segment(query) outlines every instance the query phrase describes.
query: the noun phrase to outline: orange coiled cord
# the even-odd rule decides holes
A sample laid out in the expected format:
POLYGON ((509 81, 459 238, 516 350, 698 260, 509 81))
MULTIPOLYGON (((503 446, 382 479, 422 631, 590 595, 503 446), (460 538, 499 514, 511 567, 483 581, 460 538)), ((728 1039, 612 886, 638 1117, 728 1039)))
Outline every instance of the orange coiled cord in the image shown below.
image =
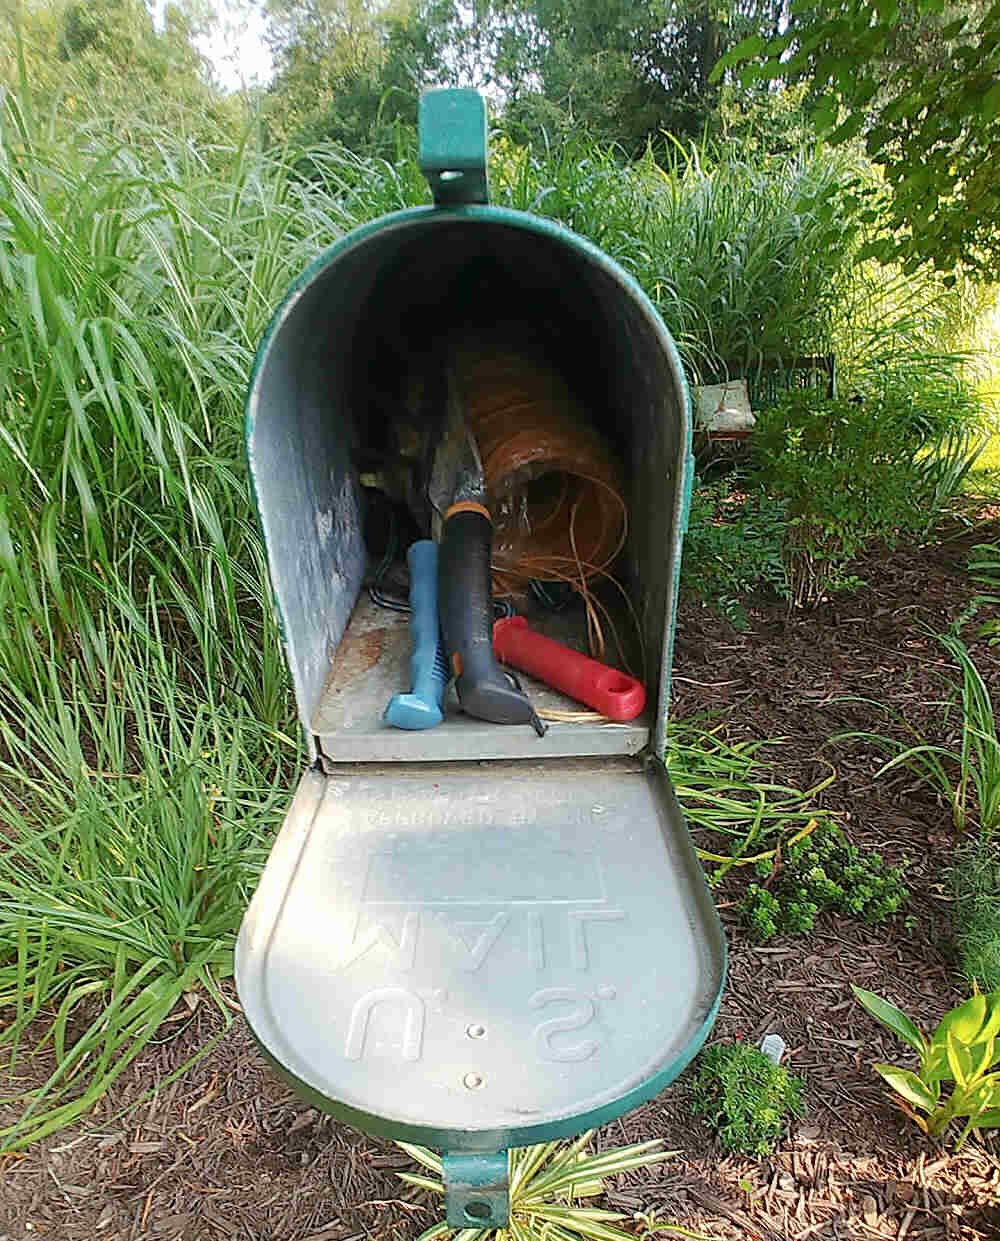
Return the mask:
POLYGON ((614 631, 607 609, 591 594, 593 578, 610 579, 632 605, 609 571, 626 543, 629 512, 623 494, 622 471, 608 442, 595 428, 561 376, 538 359, 481 339, 467 338, 452 353, 452 373, 466 423, 477 439, 482 460, 487 496, 494 522, 493 563, 494 593, 498 596, 522 596, 531 580, 569 582, 586 601, 590 652, 602 659, 605 647, 601 613, 614 631))

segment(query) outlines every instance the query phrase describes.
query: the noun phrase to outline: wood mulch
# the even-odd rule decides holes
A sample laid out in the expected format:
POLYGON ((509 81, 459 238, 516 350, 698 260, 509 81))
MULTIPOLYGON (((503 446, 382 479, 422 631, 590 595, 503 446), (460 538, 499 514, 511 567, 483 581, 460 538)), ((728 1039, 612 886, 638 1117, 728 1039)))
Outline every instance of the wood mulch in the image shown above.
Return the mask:
MULTIPOLYGON (((718 893, 730 948, 730 974, 715 1037, 754 1042, 773 1030, 788 1043, 787 1064, 807 1081, 807 1111, 770 1159, 726 1157, 690 1110, 689 1073, 656 1099, 599 1133, 602 1147, 658 1136, 677 1154, 659 1168, 625 1175, 608 1190, 609 1204, 627 1213, 656 1211, 658 1220, 712 1238, 757 1241, 973 1241, 1000 1237, 1000 1144, 993 1134, 971 1139, 961 1154, 928 1142, 887 1096, 870 1064, 904 1056, 904 1050, 852 1000, 849 982, 870 986, 902 1006, 927 1028, 964 995, 955 967, 945 872, 956 845, 948 809, 904 771, 875 779, 880 757, 868 743, 831 741, 838 732, 901 728, 886 707, 932 738, 942 736, 945 654, 932 637, 961 615, 973 592, 965 568, 971 543, 1000 537, 1000 522, 969 535, 955 526, 934 546, 875 552, 856 568, 866 586, 804 615, 766 604, 750 610, 750 630, 741 634, 696 605, 684 605, 678 630, 673 715, 682 720, 713 713, 733 738, 784 738, 767 752, 777 777, 803 789, 836 771, 821 799, 857 843, 879 849, 888 859, 910 857, 908 914, 878 928, 824 916, 812 935, 755 945, 745 936, 725 885, 718 893)), ((126 1069, 98 1110, 20 1156, 0 1160, 0 1241, 225 1241, 410 1241, 438 1217, 424 1196, 395 1179, 409 1161, 390 1144, 360 1134, 305 1106, 269 1073, 238 1014, 227 1029, 217 1008, 203 997, 126 1069), (218 1043, 174 1081, 167 1080, 214 1037, 218 1043)), ((989 686, 1000 686, 1000 651, 972 638, 984 612, 964 631, 989 686)))

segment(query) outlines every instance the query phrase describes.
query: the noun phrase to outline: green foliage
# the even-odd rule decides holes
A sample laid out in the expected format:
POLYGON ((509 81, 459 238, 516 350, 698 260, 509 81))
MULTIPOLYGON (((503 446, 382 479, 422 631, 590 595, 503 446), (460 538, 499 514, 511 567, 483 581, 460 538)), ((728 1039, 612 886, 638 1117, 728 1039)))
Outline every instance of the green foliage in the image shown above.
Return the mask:
POLYGON ((340 143, 353 152, 392 156, 399 126, 415 135, 418 93, 430 82, 440 80, 430 67, 439 61, 449 5, 371 4, 364 0, 326 0, 309 6, 284 0, 272 0, 266 5, 276 69, 263 109, 269 138, 274 143, 294 142, 309 146, 325 142, 340 143))
MULTIPOLYGON (((565 1241, 631 1241, 633 1234, 615 1226, 629 1217, 621 1213, 587 1206, 582 1200, 603 1194, 605 1179, 630 1170, 660 1164, 671 1156, 656 1140, 588 1155, 586 1149, 595 1131, 588 1131, 570 1143, 553 1142, 509 1151, 509 1189, 511 1222, 507 1228, 453 1230, 441 1222, 424 1231, 417 1241, 491 1241, 541 1241, 557 1237, 565 1241)), ((429 1149, 404 1143, 396 1144, 431 1175, 399 1173, 400 1180, 441 1197, 444 1193, 441 1158, 429 1149)), ((694 1235, 670 1227, 663 1229, 684 1236, 694 1235)))
POLYGON ((693 1083, 693 1110, 704 1117, 716 1133, 723 1148, 734 1153, 762 1157, 772 1152, 790 1118, 803 1115, 803 1082, 782 1066, 775 1064, 757 1048, 739 1043, 727 1044, 715 1043, 700 1054, 693 1083))
POLYGON ((16 5, 10 14, 0 11, 0 87, 19 91, 22 107, 64 138, 85 121, 100 129, 114 116, 106 132, 135 142, 149 139, 149 127, 162 124, 197 139, 207 150, 225 135, 233 135, 243 123, 240 101, 227 98, 213 83, 211 66, 195 45, 196 36, 206 33, 207 24, 196 16, 196 3, 166 4, 161 28, 155 27, 150 9, 139 0, 98 0, 94 3, 56 1, 50 5, 16 5))
POLYGON ((803 790, 774 782, 769 775, 763 755, 767 747, 781 744, 781 739, 762 741, 730 740, 721 725, 708 731, 697 722, 669 723, 664 757, 674 789, 691 826, 734 839, 732 854, 724 856, 699 849, 701 859, 718 864, 708 882, 715 884, 731 869, 771 860, 776 854, 776 845, 754 854, 753 849, 769 839, 811 831, 816 823, 814 800, 834 780, 833 772, 812 788, 803 790))
POLYGON ((0 840, 0 1053, 11 1061, 39 1046, 52 1074, 0 1136, 0 1147, 20 1147, 83 1114, 141 1050, 187 991, 215 986, 230 964, 232 938, 300 764, 296 726, 260 539, 245 477, 242 405, 255 350, 276 303, 318 252, 356 222, 406 203, 408 188, 388 167, 330 151, 312 153, 316 182, 303 183, 290 156, 261 155, 250 140, 209 149, 165 128, 140 127, 146 141, 131 143, 133 120, 123 116, 118 127, 50 120, 8 95, 0 118, 0 565, 0 840))
POLYGON ((0 814, 0 1008, 6 1015, 0 1038, 0 1053, 13 1073, 22 1048, 48 1066, 45 1082, 22 1098, 20 1116, 0 1130, 0 1152, 24 1147, 84 1115, 145 1047, 185 996, 203 988, 216 997, 218 980, 232 970, 232 941, 267 852, 268 836, 280 825, 298 758, 297 741, 263 724, 244 709, 214 705, 186 686, 184 659, 163 644, 152 597, 136 631, 126 628, 131 616, 94 616, 103 640, 102 684, 91 685, 76 658, 50 659, 39 666, 37 683, 23 688, 7 684, 0 693, 0 775, 5 791, 0 814))
POLYGON ((754 36, 724 55, 712 75, 717 80, 729 67, 743 63, 742 82, 778 79, 808 82, 816 94, 815 118, 832 143, 863 139, 868 155, 882 167, 889 193, 862 192, 854 206, 883 227, 867 248, 874 255, 914 264, 928 260, 942 270, 961 263, 992 280, 1000 250, 1000 193, 991 172, 1000 156, 1000 8, 994 4, 960 12, 934 0, 884 4, 841 0, 825 6, 793 6, 784 32, 769 41, 754 36))
POLYGON ((902 1011, 870 991, 852 985, 855 996, 876 1019, 911 1046, 921 1056, 917 1072, 887 1064, 875 1064, 875 1069, 902 1100, 901 1107, 929 1137, 940 1138, 954 1119, 968 1118, 954 1146, 959 1151, 972 1130, 1000 1127, 1000 1073, 988 1072, 1000 1059, 996 1041, 1000 1028, 1000 991, 975 995, 946 1014, 929 1039, 923 1035, 902 1011), (942 1085, 953 1082, 954 1086, 949 1097, 942 1098, 942 1085))
MULTIPOLYGON (((973 547, 969 562, 969 571, 973 580, 986 590, 982 593, 978 593, 973 600, 971 606, 976 610, 983 605, 1000 605, 1000 543, 977 544, 973 547)), ((1000 634, 1000 622, 990 620, 981 629, 981 635, 989 637, 992 645, 997 641, 1000 634)))
POLYGON ((953 824, 958 831, 976 825, 984 839, 992 838, 1000 825, 1000 744, 990 692, 964 643, 954 634, 938 635, 938 640, 957 665, 961 675, 961 683, 953 687, 943 724, 947 727, 956 704, 958 719, 949 731, 955 739, 947 744, 932 744, 907 727, 917 744, 910 744, 879 734, 845 734, 850 738, 859 737, 894 755, 876 774, 881 775, 901 766, 907 768, 929 785, 949 807, 953 824))
POLYGON ((547 152, 524 149, 501 137, 494 139, 490 189, 495 203, 557 219, 596 243, 635 277, 657 307, 678 344, 689 372, 698 383, 749 373, 763 360, 835 352, 839 371, 854 390, 876 399, 903 404, 915 399, 929 418, 938 407, 952 411, 942 424, 976 415, 976 403, 954 378, 964 359, 952 350, 970 323, 965 285, 949 289, 929 272, 909 275, 858 262, 858 221, 841 203, 847 185, 858 172, 858 163, 843 153, 797 148, 780 156, 692 146, 656 160, 651 152, 630 165, 620 149, 604 147, 578 134, 547 152))
POLYGON ((936 518, 945 499, 958 490, 979 449, 969 446, 967 436, 978 407, 957 381, 937 382, 928 375, 918 387, 916 377, 897 372, 849 397, 824 398, 809 390, 790 391, 773 408, 761 411, 753 436, 754 484, 785 503, 787 516, 786 561, 794 602, 812 604, 834 591, 855 583, 846 574, 848 563, 877 538, 893 545, 902 536, 925 533, 936 518), (947 447, 943 457, 932 450, 945 436, 947 447))
POLYGON ((959 951, 962 973, 968 981, 988 990, 1000 989, 1000 854, 995 840, 980 839, 965 845, 957 851, 954 863, 947 876, 953 898, 952 919, 959 951))
POLYGON ((750 493, 740 490, 739 479, 733 477, 712 483, 696 482, 693 491, 689 525, 685 540, 681 582, 682 588, 708 607, 724 616, 739 630, 748 626, 745 604, 747 597, 759 590, 769 591, 781 598, 789 598, 789 589, 783 556, 783 547, 786 530, 785 503, 761 491, 750 493))
POLYGON ((651 153, 632 166, 625 165, 621 153, 578 138, 544 156, 508 145, 497 147, 492 183, 494 202, 557 219, 592 240, 635 276, 658 308, 693 374, 740 373, 764 356, 827 352, 852 269, 853 226, 836 211, 837 188, 851 176, 847 159, 799 152, 779 160, 744 160, 727 151, 715 158, 707 151, 675 152, 669 163, 657 163, 651 153))
POLYGON ((753 90, 727 83, 721 88, 717 112, 713 120, 716 127, 718 140, 734 151, 739 151, 744 158, 754 154, 767 157, 786 156, 811 147, 815 141, 815 135, 805 102, 805 90, 801 87, 753 90))
POLYGON ((791 842, 782 852, 779 860, 763 859, 757 865, 759 878, 770 880, 767 886, 751 883, 738 908, 757 939, 765 940, 776 934, 809 933, 819 913, 828 911, 854 917, 869 923, 878 923, 894 915, 910 895, 901 880, 906 864, 888 868, 879 854, 868 854, 848 842, 840 829, 829 820, 820 820, 810 834, 791 842))
MULTIPOLYGON (((662 148, 665 133, 685 137, 700 137, 715 106, 717 91, 707 77, 719 54, 733 37, 729 21, 737 12, 668 0, 641 3, 637 0, 603 0, 599 5, 567 0, 533 0, 522 7, 530 17, 521 51, 521 85, 506 113, 514 132, 537 138, 532 122, 540 115, 546 115, 548 141, 555 145, 581 130, 599 140, 617 142, 632 156, 640 155, 649 143, 662 148)), ((497 13, 505 16, 510 5, 496 5, 497 13)))

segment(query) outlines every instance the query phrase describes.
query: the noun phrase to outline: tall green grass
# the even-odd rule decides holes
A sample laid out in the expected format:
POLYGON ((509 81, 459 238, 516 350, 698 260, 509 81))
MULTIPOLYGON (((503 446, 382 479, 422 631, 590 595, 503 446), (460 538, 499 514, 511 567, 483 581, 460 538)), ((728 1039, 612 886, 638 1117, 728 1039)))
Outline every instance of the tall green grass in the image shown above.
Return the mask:
MULTIPOLYGON (((300 765, 296 725, 243 463, 242 401, 256 346, 282 294, 319 251, 356 224, 428 198, 412 152, 402 148, 393 166, 336 149, 262 152, 253 133, 200 145, 132 116, 66 118, 9 93, 0 97, 0 780, 0 1053, 12 1064, 8 1102, 30 1054, 42 1050, 29 1077, 45 1076, 0 1135, 0 1148, 18 1146, 73 1119, 104 1091, 189 988, 215 985, 229 958, 232 936, 300 765)), ((501 146, 494 164, 495 200, 560 216, 622 262, 651 293, 692 361, 707 365, 756 349, 820 347, 827 337, 843 275, 820 203, 838 168, 801 160, 772 175, 746 167, 706 169, 694 161, 663 172, 648 162, 626 173, 603 151, 536 164, 501 146)), ((711 816, 744 815, 731 828, 747 852, 757 836, 805 813, 797 799, 747 815, 699 785, 693 795, 711 816)))
MULTIPOLYGON (((990 689, 966 645, 955 632, 936 636, 961 675, 958 681, 951 680, 939 723, 945 739, 937 744, 924 739, 901 718, 893 721, 911 736, 906 741, 880 734, 864 733, 845 734, 843 739, 859 739, 892 756, 875 774, 879 776, 902 766, 935 792, 957 832, 965 835, 954 850, 954 859, 946 874, 953 898, 952 917, 960 968, 967 980, 990 991, 1000 983, 1000 736, 990 689)), ((996 547, 983 545, 974 563, 977 579, 984 584, 997 585, 996 547)))
POLYGON ((662 314, 687 361, 696 372, 712 374, 730 365, 751 365, 764 355, 826 351, 831 345, 833 312, 847 275, 850 241, 833 211, 832 197, 849 172, 844 159, 824 153, 764 164, 731 158, 704 163, 697 150, 679 154, 671 167, 663 168, 650 157, 626 168, 613 150, 594 148, 582 140, 542 159, 524 149, 509 149, 494 181, 498 200, 559 219, 596 242, 639 280, 662 314))
POLYGON ((715 151, 681 148, 667 167, 649 157, 628 166, 614 149, 596 147, 584 137, 544 156, 502 141, 494 155, 493 188, 495 201, 560 220, 597 243, 636 277, 665 319, 691 372, 701 381, 749 371, 763 358, 835 352, 845 378, 884 373, 886 367, 909 365, 951 372, 964 364, 969 352, 959 348, 985 304, 965 285, 950 286, 930 271, 907 274, 856 261, 863 229, 846 204, 852 181, 866 173, 854 158, 821 147, 784 157, 745 157, 728 147, 715 151))
POLYGON ((0 1049, 17 1075, 32 1051, 45 1083, 21 1101, 19 1118, 0 1130, 0 1148, 19 1146, 67 1122, 92 1103, 147 1041, 186 990, 215 983, 228 967, 232 938, 302 762, 283 660, 243 464, 242 402, 254 351, 275 304, 314 255, 360 220, 406 204, 410 190, 392 169, 337 152, 312 152, 309 181, 300 176, 301 152, 263 154, 249 139, 205 149, 137 120, 54 128, 9 94, 0 110, 0 774, 0 1049))
POLYGON ((22 1146, 66 1124, 95 1102, 147 1043, 184 993, 201 986, 211 989, 231 971, 231 942, 265 857, 267 832, 279 824, 295 769, 297 740, 264 725, 242 708, 223 709, 185 686, 183 669, 166 647, 110 630, 101 686, 91 686, 81 665, 49 663, 30 693, 14 686, 0 692, 0 775, 5 787, 0 819, 0 1009, 3 1013, 2 1045, 13 1075, 20 1055, 35 1054, 35 1080, 14 1121, 0 1128, 0 1149, 22 1146))

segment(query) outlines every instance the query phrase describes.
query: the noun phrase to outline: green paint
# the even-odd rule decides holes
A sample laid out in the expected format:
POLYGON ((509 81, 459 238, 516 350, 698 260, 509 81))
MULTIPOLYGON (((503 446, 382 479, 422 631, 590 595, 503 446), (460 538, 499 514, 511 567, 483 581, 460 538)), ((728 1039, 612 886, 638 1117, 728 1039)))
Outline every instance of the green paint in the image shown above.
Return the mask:
POLYGON ((459 1154, 445 1153, 442 1158, 442 1169, 446 1207, 446 1222, 453 1228, 503 1228, 508 1224, 510 1212, 508 1167, 509 1163, 507 1150, 486 1154, 459 1154))
POLYGON ((419 107, 419 164, 430 186, 436 206, 486 204, 488 200, 487 169, 487 123, 485 102, 476 90, 468 89, 442 89, 427 91, 421 96, 419 107))
POLYGON ((546 1124, 528 1124, 488 1131, 455 1130, 395 1121, 390 1117, 375 1115, 325 1097, 288 1070, 257 1040, 262 1053, 277 1075, 309 1104, 353 1127, 376 1136, 423 1146, 442 1151, 492 1155, 512 1147, 526 1146, 577 1136, 583 1131, 607 1124, 658 1095, 680 1075, 702 1047, 716 1020, 725 982, 724 969, 718 991, 704 1021, 678 1056, 633 1090, 601 1107, 574 1113, 546 1124))

